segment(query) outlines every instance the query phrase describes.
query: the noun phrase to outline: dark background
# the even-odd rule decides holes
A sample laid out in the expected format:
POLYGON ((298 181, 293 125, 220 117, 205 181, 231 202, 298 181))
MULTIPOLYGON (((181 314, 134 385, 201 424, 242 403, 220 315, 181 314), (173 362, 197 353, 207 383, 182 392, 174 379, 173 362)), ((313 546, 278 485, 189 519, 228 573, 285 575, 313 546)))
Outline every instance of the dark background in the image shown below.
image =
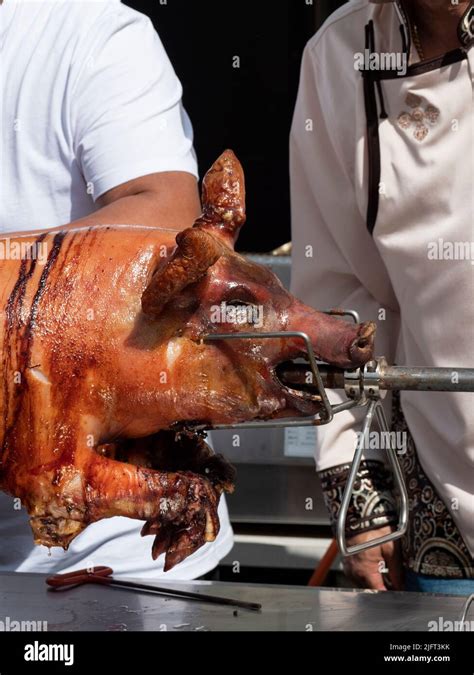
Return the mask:
POLYGON ((275 2, 251 0, 169 0, 164 4, 127 0, 126 4, 150 17, 162 40, 184 88, 184 104, 192 120, 201 177, 226 146, 232 148, 243 163, 247 185, 247 224, 240 235, 238 247, 241 251, 269 251, 291 239, 288 164, 288 139, 298 85, 301 56, 305 44, 329 14, 345 0, 314 0, 313 4, 307 4, 308 0, 279 0, 275 2), (233 67, 234 56, 240 57, 240 68, 233 67))

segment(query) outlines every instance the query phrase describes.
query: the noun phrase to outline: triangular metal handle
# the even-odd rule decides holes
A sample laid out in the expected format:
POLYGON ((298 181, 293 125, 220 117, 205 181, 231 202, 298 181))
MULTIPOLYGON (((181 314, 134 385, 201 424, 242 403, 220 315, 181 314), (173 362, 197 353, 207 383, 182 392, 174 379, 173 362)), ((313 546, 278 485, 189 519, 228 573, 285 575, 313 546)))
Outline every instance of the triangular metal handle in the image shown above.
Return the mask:
POLYGON ((387 449, 388 458, 394 475, 394 485, 398 490, 400 498, 400 508, 399 521, 396 531, 387 535, 351 547, 347 545, 345 532, 347 516, 354 488, 357 478, 365 447, 365 439, 369 437, 370 430, 376 416, 381 432, 390 432, 381 400, 377 399, 370 401, 360 437, 358 442, 337 521, 336 536, 340 552, 345 558, 360 552, 400 538, 406 533, 408 525, 408 495, 402 471, 399 463, 396 449, 392 447, 390 443, 387 449))

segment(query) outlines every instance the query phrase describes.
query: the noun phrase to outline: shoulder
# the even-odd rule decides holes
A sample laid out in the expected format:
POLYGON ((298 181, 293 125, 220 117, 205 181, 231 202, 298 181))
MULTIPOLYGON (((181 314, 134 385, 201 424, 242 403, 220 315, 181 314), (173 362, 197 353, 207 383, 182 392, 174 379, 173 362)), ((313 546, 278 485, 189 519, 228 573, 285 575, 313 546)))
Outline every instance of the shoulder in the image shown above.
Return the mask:
POLYGON ((373 16, 376 9, 370 0, 350 0, 333 13, 309 41, 306 47, 306 54, 316 60, 324 59, 329 55, 343 57, 346 53, 350 54, 363 48, 365 41, 365 26, 373 16))
POLYGON ((168 74, 169 83, 174 86, 171 75, 172 68, 162 43, 151 20, 145 15, 127 6, 116 0, 79 2, 83 9, 79 11, 74 0, 73 7, 77 21, 74 36, 74 47, 71 54, 71 67, 69 85, 72 92, 76 92, 78 86, 87 86, 89 81, 94 77, 107 81, 108 92, 114 87, 117 91, 121 90, 124 81, 135 83, 138 86, 145 81, 157 81, 164 73, 168 74))
POLYGON ((354 61, 354 54, 364 51, 366 42, 365 29, 369 22, 373 21, 376 38, 376 47, 379 51, 388 50, 399 49, 401 17, 397 9, 397 3, 392 0, 349 0, 331 15, 306 45, 305 56, 315 62, 331 67, 331 62, 337 61, 338 69, 348 65, 351 69, 354 61))
POLYGON ((156 38, 156 32, 150 19, 145 15, 123 4, 118 0, 89 0, 85 2, 73 0, 62 4, 56 11, 55 21, 62 31, 69 35, 74 48, 73 55, 73 60, 82 60, 86 54, 90 54, 95 51, 101 51, 111 41, 126 42, 128 55, 133 57, 134 49, 140 45, 156 38))
POLYGON ((71 2, 65 3, 56 10, 58 17, 61 13, 63 19, 68 18, 70 23, 75 26, 76 32, 85 35, 95 27, 103 25, 113 26, 120 25, 133 25, 137 24, 148 27, 152 26, 151 20, 145 15, 125 5, 119 0, 88 0, 86 3, 81 0, 72 0, 71 2))

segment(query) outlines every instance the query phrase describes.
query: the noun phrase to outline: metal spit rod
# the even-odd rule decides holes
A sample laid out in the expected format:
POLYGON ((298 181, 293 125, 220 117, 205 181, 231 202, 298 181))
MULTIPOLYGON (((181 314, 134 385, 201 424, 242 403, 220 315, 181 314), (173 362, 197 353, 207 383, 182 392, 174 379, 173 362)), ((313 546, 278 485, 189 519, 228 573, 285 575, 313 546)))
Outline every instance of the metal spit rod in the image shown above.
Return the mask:
MULTIPOLYGON (((422 391, 445 392, 474 392, 474 368, 437 368, 394 366, 387 365, 382 359, 378 359, 379 369, 376 373, 365 372, 363 378, 366 385, 373 383, 381 390, 388 391, 422 391)), ((310 379, 310 371, 307 364, 287 362, 278 367, 277 371, 279 379, 287 386, 308 391, 316 390, 310 379)), ((324 387, 328 389, 345 389, 347 378, 347 371, 324 364, 319 364, 319 370, 324 387)))

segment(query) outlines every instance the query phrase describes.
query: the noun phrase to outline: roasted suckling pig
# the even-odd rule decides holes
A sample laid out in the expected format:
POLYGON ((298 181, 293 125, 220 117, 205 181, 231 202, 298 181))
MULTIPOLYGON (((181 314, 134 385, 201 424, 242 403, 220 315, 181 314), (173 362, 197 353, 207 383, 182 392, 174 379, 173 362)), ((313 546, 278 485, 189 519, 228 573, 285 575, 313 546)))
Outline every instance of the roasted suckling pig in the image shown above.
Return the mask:
POLYGON ((98 226, 16 237, 9 245, 47 251, 44 260, 32 255, 0 262, 0 350, 3 374, 0 398, 0 488, 21 500, 29 515, 35 543, 66 548, 90 523, 117 515, 144 520, 143 535, 154 535, 153 557, 166 552, 166 570, 218 535, 217 507, 222 492, 233 490, 233 468, 220 456, 215 455, 193 427, 313 414, 318 410, 318 399, 286 388, 274 372, 279 363, 304 355, 304 342, 299 339, 204 341, 204 335, 233 332, 306 331, 320 360, 343 367, 357 367, 372 358, 374 327, 371 323, 356 325, 318 312, 295 299, 268 269, 254 264, 233 249, 245 216, 244 175, 233 152, 227 150, 214 164, 203 181, 203 213, 194 226, 181 232, 141 226, 98 226))

